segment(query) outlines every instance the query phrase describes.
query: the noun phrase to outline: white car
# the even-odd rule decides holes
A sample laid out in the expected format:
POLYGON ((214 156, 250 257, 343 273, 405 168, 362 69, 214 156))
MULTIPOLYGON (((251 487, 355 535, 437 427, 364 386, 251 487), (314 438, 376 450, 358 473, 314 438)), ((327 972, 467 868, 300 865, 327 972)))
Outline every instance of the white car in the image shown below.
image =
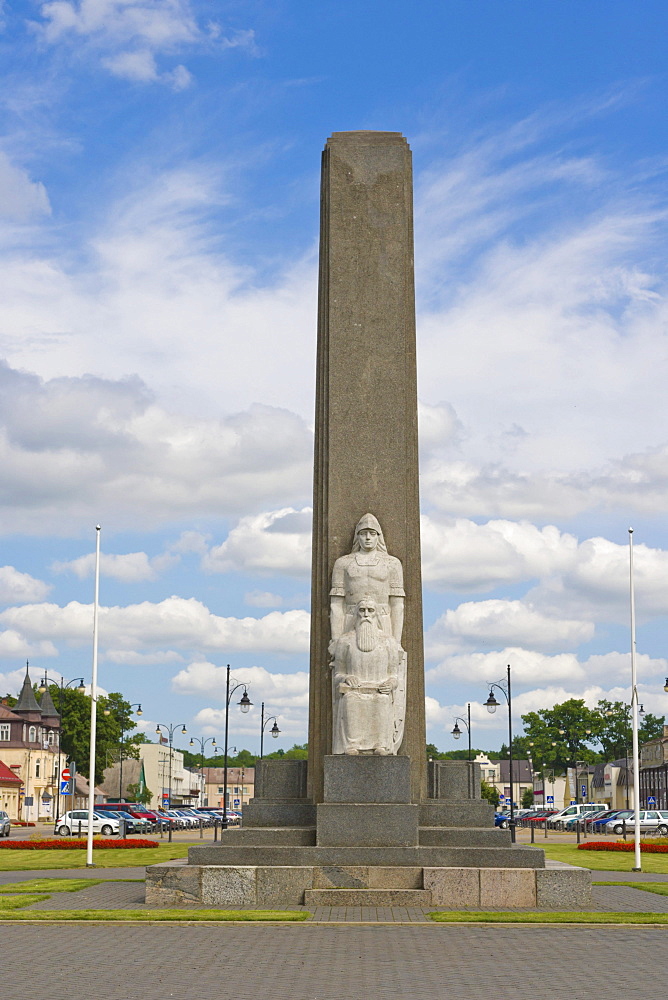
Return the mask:
MULTIPOLYGON (((66 813, 59 819, 56 830, 58 835, 67 836, 88 833, 88 810, 74 810, 66 813)), ((93 833, 99 833, 106 837, 115 834, 119 834, 120 824, 118 820, 103 813, 93 812, 93 833)))
MULTIPOLYGON (((640 829, 643 831, 655 830, 660 836, 664 836, 668 835, 668 811, 662 810, 639 810, 640 829)), ((625 818, 623 823, 619 818, 611 820, 606 826, 606 832, 621 835, 625 829, 627 834, 632 834, 634 829, 634 815, 632 812, 631 815, 625 818)))

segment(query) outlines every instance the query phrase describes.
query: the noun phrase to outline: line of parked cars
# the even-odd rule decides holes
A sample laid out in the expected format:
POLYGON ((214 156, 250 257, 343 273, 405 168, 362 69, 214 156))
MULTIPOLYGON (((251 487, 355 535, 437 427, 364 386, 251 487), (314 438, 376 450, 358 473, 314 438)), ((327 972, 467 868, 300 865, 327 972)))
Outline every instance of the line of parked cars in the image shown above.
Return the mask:
MULTIPOLYGON (((632 832, 634 825, 634 813, 632 809, 611 810, 596 803, 577 803, 559 811, 536 808, 532 810, 520 810, 514 815, 518 825, 528 827, 534 824, 539 825, 546 823, 548 828, 565 831, 574 831, 577 824, 588 833, 597 833, 621 835, 625 832, 632 832)), ((640 828, 642 832, 655 832, 661 836, 668 836, 668 810, 639 810, 640 828)))
MULTIPOLYGON (((99 833, 105 836, 119 835, 123 825, 123 832, 128 835, 135 833, 144 834, 171 830, 196 829, 212 826, 223 821, 223 809, 214 807, 184 807, 176 809, 153 810, 141 805, 133 803, 97 803, 93 816, 93 833, 99 833)), ((73 810, 61 815, 56 824, 56 833, 65 836, 88 832, 88 810, 73 810)), ((227 810, 227 825, 239 825, 242 817, 238 812, 227 810)))

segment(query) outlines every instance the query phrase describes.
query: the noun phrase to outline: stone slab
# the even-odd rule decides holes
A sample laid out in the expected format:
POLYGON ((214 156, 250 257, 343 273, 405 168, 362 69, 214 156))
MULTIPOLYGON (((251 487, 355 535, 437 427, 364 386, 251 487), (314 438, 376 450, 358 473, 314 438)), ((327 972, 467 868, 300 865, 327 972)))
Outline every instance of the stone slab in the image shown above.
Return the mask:
POLYGON ((330 866, 313 868, 313 889, 423 889, 422 868, 416 867, 357 866, 355 867, 330 866))
POLYGON ((316 819, 316 811, 314 806, 310 803, 293 799, 279 800, 271 800, 254 798, 243 807, 243 823, 245 827, 315 827, 316 819))
POLYGON ((420 889, 311 889, 304 892, 304 902, 306 906, 363 907, 367 906, 374 907, 384 906, 421 907, 432 905, 432 895, 428 890, 420 889))
POLYGON ((510 831, 497 828, 461 828, 439 827, 419 827, 419 841, 420 845, 463 847, 511 847, 510 831))
POLYGON ((258 867, 256 871, 256 898, 258 906, 279 907, 290 905, 301 905, 304 900, 304 893, 306 889, 311 889, 313 882, 313 868, 290 866, 292 867, 258 867))
POLYGON ((201 901, 204 906, 227 907, 235 907, 254 906, 256 902, 256 867, 235 867, 227 866, 221 867, 213 866, 201 868, 201 901))
POLYGON ((536 848, 514 846, 509 848, 465 848, 420 846, 408 847, 344 847, 322 846, 307 847, 239 846, 219 846, 215 845, 193 846, 188 851, 189 865, 220 865, 245 866, 250 865, 273 866, 336 866, 351 867, 371 865, 385 867, 475 867, 502 868, 544 868, 544 852, 536 848))
POLYGON ((369 871, 369 888, 374 889, 420 889, 425 888, 423 884, 423 869, 418 867, 396 867, 370 866, 369 871))
POLYGON ((481 765, 472 761, 440 760, 428 762, 428 798, 454 800, 481 800, 481 765))
POLYGON ((299 845, 304 846, 315 845, 316 839, 316 832, 314 827, 230 827, 225 831, 221 831, 220 838, 221 845, 256 846, 270 845, 279 846, 299 845))
POLYGON ((365 846, 370 847, 408 847, 418 844, 418 828, 419 806, 401 803, 391 804, 366 803, 362 804, 336 803, 320 803, 317 807, 317 845, 327 847, 365 846))
POLYGON ((420 827, 459 827, 468 828, 475 827, 479 828, 486 827, 494 829, 494 810, 492 805, 485 800, 473 800, 445 801, 433 799, 421 803, 420 810, 420 827))
POLYGON ((501 908, 536 907, 536 880, 534 871, 519 869, 499 869, 491 868, 480 870, 480 904, 482 908, 493 907, 501 908))
POLYGON ((411 803, 411 785, 410 762, 407 756, 385 756, 361 755, 357 756, 337 755, 329 755, 324 757, 324 801, 328 803, 411 803))
POLYGON ((480 903, 480 870, 475 868, 425 868, 423 872, 424 888, 431 891, 433 904, 439 906, 456 908, 467 907, 478 907, 480 903))
POLYGON ((301 800, 307 799, 307 780, 308 760, 258 760, 255 766, 255 782, 254 787, 255 797, 259 799, 280 800, 292 799, 301 800))
POLYGON ((536 871, 536 902, 538 907, 548 907, 559 910, 575 910, 585 908, 591 905, 592 901, 591 870, 573 867, 571 868, 545 869, 536 871))

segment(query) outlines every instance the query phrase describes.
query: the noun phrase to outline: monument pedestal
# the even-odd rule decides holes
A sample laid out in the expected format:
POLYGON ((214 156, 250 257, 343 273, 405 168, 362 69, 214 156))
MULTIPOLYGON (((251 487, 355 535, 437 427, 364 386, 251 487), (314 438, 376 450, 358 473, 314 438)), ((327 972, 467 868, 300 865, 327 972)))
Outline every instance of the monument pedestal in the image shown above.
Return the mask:
POLYGON ((263 798, 244 807, 244 817, 267 817, 267 803, 279 804, 284 820, 295 819, 294 803, 316 819, 313 825, 245 826, 225 831, 220 844, 190 848, 188 865, 174 861, 146 868, 146 902, 153 906, 260 906, 315 905, 376 906, 545 906, 587 906, 591 897, 590 873, 581 869, 545 869, 543 850, 511 845, 509 832, 494 828, 492 806, 479 799, 480 766, 457 761, 433 762, 429 768, 429 790, 435 797, 421 806, 410 802, 410 763, 407 757, 343 756, 324 757, 324 801, 315 807, 295 794, 304 788, 306 762, 261 761, 259 789, 263 798), (474 811, 482 825, 474 827, 457 825, 466 809, 474 811), (422 825, 421 818, 446 819, 447 825, 422 825), (471 797, 452 800, 437 798, 450 792, 471 797))

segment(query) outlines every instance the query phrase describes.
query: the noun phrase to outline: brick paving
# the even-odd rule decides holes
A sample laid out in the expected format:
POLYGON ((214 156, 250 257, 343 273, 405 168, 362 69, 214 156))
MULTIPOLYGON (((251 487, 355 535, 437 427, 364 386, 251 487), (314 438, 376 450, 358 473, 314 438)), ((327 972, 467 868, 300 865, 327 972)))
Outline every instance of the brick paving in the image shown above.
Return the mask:
POLYGON ((109 1000, 140 996, 145 1000, 200 1000, 204 997, 219 1000, 374 1000, 446 1000, 487 1000, 490 996, 534 1000, 562 994, 585 1000, 599 1000, 606 983, 627 1000, 645 1000, 668 992, 668 965, 663 958, 667 931, 663 927, 474 926, 452 925, 407 926, 265 925, 135 925, 45 924, 35 925, 9 924, 2 926, 2 963, 0 991, 3 1000, 24 1000, 28 996, 67 1000, 77 995, 109 1000))

